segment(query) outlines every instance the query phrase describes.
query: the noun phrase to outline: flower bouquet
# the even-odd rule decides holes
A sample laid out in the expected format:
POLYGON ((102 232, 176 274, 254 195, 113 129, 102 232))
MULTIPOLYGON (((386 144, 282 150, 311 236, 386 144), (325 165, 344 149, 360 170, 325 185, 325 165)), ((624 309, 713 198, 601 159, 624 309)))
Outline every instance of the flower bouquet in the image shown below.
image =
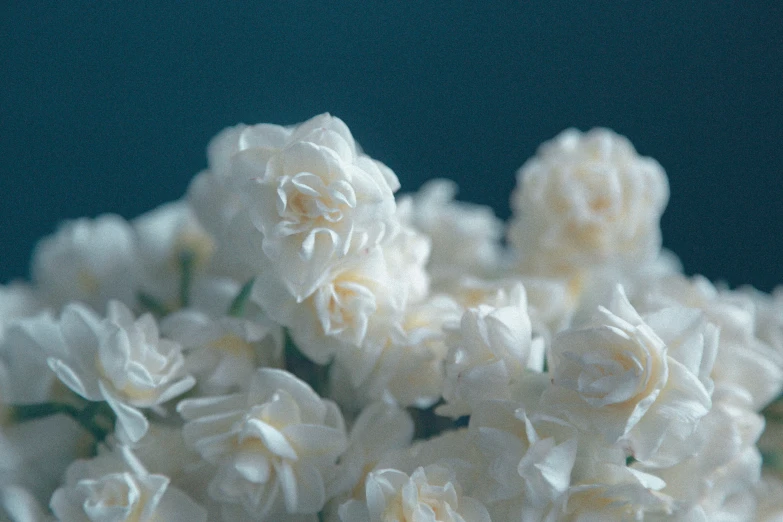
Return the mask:
POLYGON ((342 120, 324 113, 296 126, 241 125, 221 131, 208 146, 208 168, 193 179, 185 196, 129 221, 112 214, 67 222, 39 243, 32 261, 32 281, 0 286, 0 388, 2 395, 0 519, 17 521, 450 521, 601 521, 652 520, 705 521, 782 520, 783 486, 780 475, 783 368, 783 289, 767 295, 749 288, 731 289, 683 273, 675 254, 662 250, 659 221, 669 196, 665 170, 653 159, 640 156, 628 140, 608 130, 567 130, 548 142, 520 169, 508 228, 488 208, 455 200, 456 186, 445 179, 428 182, 415 194, 395 196, 400 186, 393 170, 363 153, 342 120))

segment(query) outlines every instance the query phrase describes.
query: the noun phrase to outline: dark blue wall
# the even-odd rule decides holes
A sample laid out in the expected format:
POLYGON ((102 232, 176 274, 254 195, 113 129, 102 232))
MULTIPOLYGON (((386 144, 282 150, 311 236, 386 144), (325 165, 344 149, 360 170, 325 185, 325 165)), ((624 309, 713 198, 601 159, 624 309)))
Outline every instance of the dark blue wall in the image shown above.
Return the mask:
POLYGON ((461 198, 491 205, 505 218, 515 171, 540 143, 567 127, 609 126, 629 137, 641 153, 658 158, 670 176, 672 198, 663 222, 665 244, 680 254, 688 271, 768 289, 783 279, 783 4, 776 2, 671 2, 530 0, 511 2, 436 0, 405 2, 372 0, 328 2, 187 2, 188 7, 142 7, 143 2, 4 2, 0 12, 0 188, 0 281, 24 275, 36 239, 52 231, 60 219, 113 211, 131 217, 182 194, 191 176, 205 166, 204 147, 217 130, 239 122, 295 123, 325 110, 344 118, 368 153, 392 166, 406 189, 415 189, 427 178, 446 175, 461 184, 461 198))

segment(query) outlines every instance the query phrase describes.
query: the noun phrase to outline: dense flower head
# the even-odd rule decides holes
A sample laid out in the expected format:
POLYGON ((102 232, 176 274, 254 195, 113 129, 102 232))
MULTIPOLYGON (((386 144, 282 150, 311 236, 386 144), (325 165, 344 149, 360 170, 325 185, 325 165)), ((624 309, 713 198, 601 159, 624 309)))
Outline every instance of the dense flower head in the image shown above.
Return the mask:
POLYGON ((147 314, 136 319, 127 307, 117 301, 109 301, 107 318, 102 319, 89 309, 79 305, 68 305, 62 313, 56 337, 49 338, 44 348, 49 354, 48 363, 59 379, 76 394, 90 401, 106 401, 116 414, 120 425, 132 441, 139 441, 148 430, 149 422, 139 408, 148 408, 160 405, 192 388, 195 383, 194 378, 186 373, 180 346, 175 342, 160 338, 157 325, 152 316, 147 314))
POLYGON ((363 152, 346 123, 327 113, 295 125, 242 124, 223 130, 208 144, 206 168, 194 177, 184 197, 129 220, 111 214, 68 221, 37 245, 31 279, 0 286, 0 519, 17 522, 50 521, 413 522, 780 521, 783 502, 783 286, 770 294, 746 287, 731 289, 700 276, 686 276, 675 254, 661 248, 660 218, 669 197, 666 175, 656 160, 640 156, 627 139, 607 129, 567 130, 545 144, 519 169, 506 245, 502 240, 503 222, 487 207, 455 199, 456 184, 435 179, 413 193, 395 198, 400 183, 392 170, 363 152))
POLYGON ((552 342, 551 357, 553 386, 545 396, 576 423, 596 429, 610 444, 623 440, 637 460, 669 465, 697 450, 692 437, 700 419, 710 411, 712 386, 709 375, 717 346, 717 331, 701 320, 699 314, 689 314, 688 310, 665 310, 666 316, 657 315, 642 319, 628 301, 622 287, 618 287, 609 308, 600 308, 593 322, 587 327, 564 331, 552 342), (657 330, 652 327, 662 324, 657 330))
POLYGON ((338 456, 346 449, 347 441, 342 416, 334 403, 321 399, 308 385, 283 370, 263 368, 255 374, 246 393, 223 396, 183 400, 177 408, 186 422, 184 432, 186 444, 201 454, 204 459, 216 468, 208 489, 212 499, 221 503, 224 520, 234 520, 234 512, 258 520, 269 520, 272 515, 283 513, 313 514, 323 508, 326 500, 326 485, 333 474, 338 456))
POLYGON ((66 485, 55 492, 51 501, 52 510, 59 520, 70 522, 152 522, 156 520, 165 520, 187 522, 207 522, 206 511, 181 491, 170 486, 170 481, 166 476, 149 473, 127 446, 122 446, 110 453, 105 453, 90 461, 75 461, 67 472, 66 485))
POLYGON ((307 121, 296 128, 284 147, 271 156, 265 166, 263 175, 257 177, 252 209, 255 225, 263 234, 263 249, 290 292, 299 300, 306 298, 321 284, 332 265, 350 252, 373 246, 395 228, 395 204, 393 193, 399 186, 396 176, 385 166, 360 153, 348 128, 340 119, 324 114, 307 121))
POLYGON ((636 263, 654 258, 660 246, 659 219, 668 200, 668 183, 662 167, 653 159, 639 156, 627 139, 608 130, 598 128, 585 133, 570 128, 540 147, 537 155, 524 165, 518 175, 518 185, 512 200, 516 216, 510 231, 510 240, 518 250, 524 267, 538 273, 559 273, 575 271, 608 262, 619 264, 636 263))

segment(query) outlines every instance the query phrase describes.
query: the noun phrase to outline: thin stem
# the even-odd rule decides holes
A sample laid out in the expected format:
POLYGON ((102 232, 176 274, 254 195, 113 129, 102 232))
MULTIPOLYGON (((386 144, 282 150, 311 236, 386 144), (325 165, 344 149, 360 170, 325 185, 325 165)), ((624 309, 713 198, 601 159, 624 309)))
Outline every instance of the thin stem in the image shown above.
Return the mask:
POLYGON ((244 313, 246 304, 250 296, 256 278, 252 278, 244 284, 232 302, 228 310, 228 315, 232 317, 241 317, 244 313))
POLYGON ((160 318, 164 317, 170 313, 170 310, 163 304, 154 297, 140 290, 137 294, 137 298, 140 304, 147 310, 157 317, 160 318))
POLYGON ((89 431, 98 442, 102 441, 114 427, 114 415, 112 411, 109 418, 104 418, 106 427, 99 425, 97 421, 102 409, 105 410, 103 402, 88 402, 82 410, 69 404, 51 402, 35 404, 13 406, 12 418, 18 422, 22 422, 59 414, 64 414, 69 416, 79 423, 85 430, 89 431))
POLYGON ((190 301, 190 294, 193 272, 193 268, 195 257, 193 253, 189 250, 184 250, 179 254, 180 268, 180 285, 179 289, 180 305, 183 309, 188 306, 190 301))

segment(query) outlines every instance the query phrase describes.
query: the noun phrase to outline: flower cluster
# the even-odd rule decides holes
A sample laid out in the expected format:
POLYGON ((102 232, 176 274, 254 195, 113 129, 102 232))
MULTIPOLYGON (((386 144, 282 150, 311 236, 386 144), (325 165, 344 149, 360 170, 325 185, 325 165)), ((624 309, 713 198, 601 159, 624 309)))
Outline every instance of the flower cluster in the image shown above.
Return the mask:
POLYGON ((183 198, 129 221, 114 215, 70 221, 39 243, 32 261, 32 281, 0 286, 0 519, 16 521, 281 521, 386 522, 390 521, 521 522, 672 520, 693 522, 783 519, 783 289, 768 295, 750 288, 732 289, 683 273, 675 255, 661 248, 660 218, 668 199, 667 175, 655 160, 640 156, 628 140, 606 129, 567 130, 546 144, 519 171, 509 229, 488 208, 455 200, 456 186, 447 180, 430 181, 414 194, 395 196, 400 184, 391 169, 362 152, 344 121, 325 113, 296 126, 240 125, 220 132, 208 146, 208 168, 195 177, 183 198))

